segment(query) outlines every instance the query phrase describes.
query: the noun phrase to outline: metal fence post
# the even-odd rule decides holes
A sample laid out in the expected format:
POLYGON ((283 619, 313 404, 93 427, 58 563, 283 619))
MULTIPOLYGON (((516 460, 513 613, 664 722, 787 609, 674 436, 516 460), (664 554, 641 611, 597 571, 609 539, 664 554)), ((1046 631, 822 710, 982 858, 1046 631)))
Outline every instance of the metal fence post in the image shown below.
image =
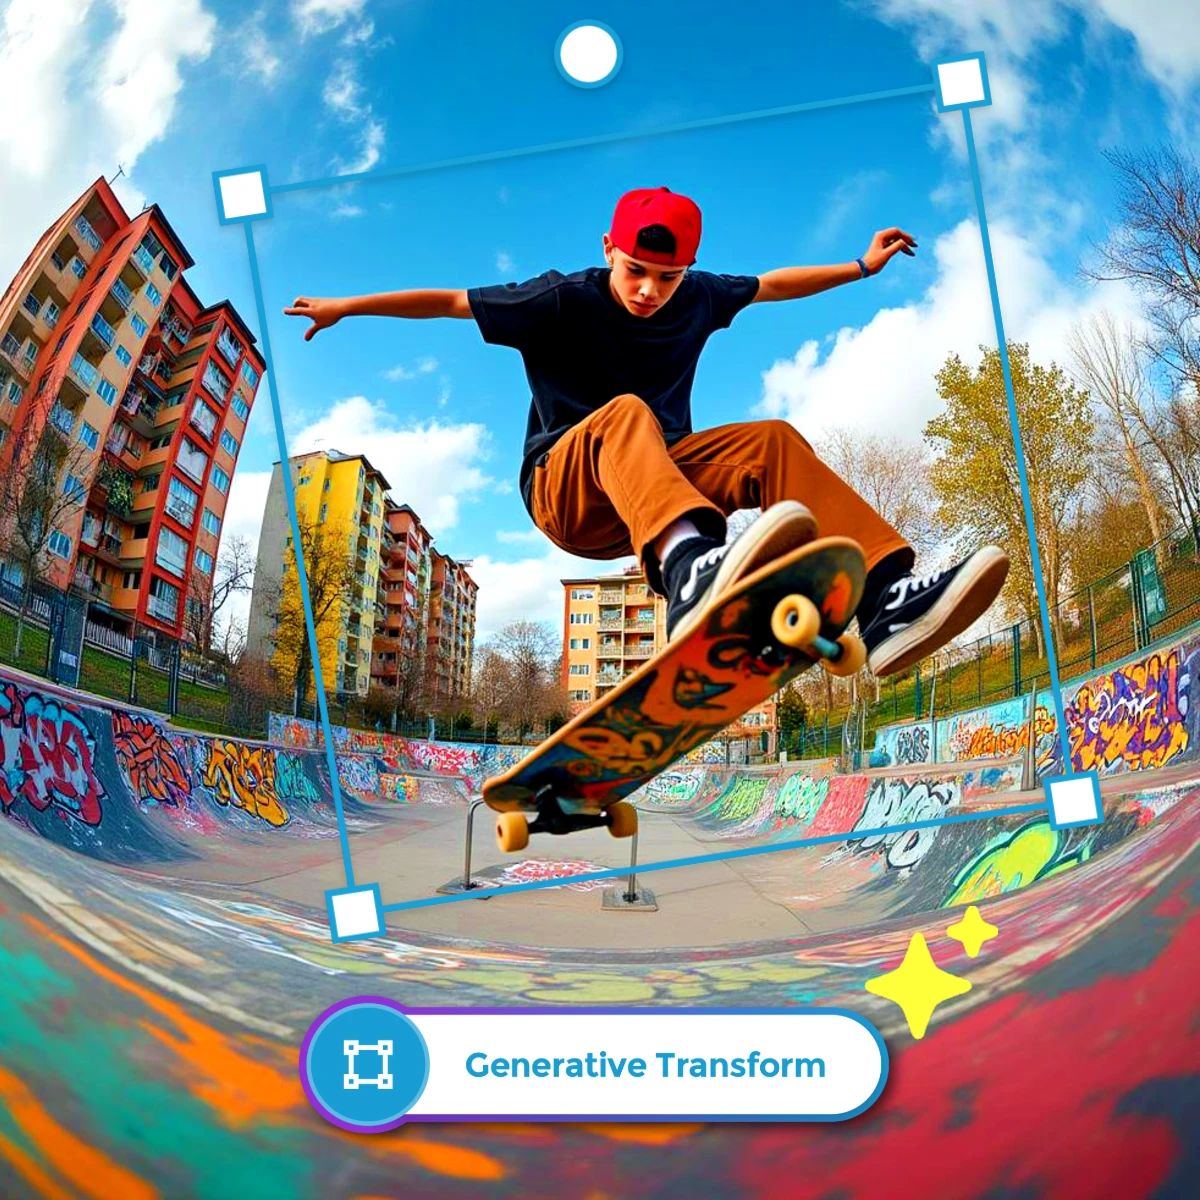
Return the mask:
POLYGON ((131 628, 130 645, 130 657, 129 704, 137 705, 137 648, 138 644, 137 625, 136 620, 131 628))
POLYGON ((1090 630, 1090 667, 1095 670, 1097 663, 1097 633, 1094 598, 1094 588, 1090 583, 1087 589, 1088 599, 1090 630))
POLYGON ((1016 622, 1012 628, 1013 652, 1013 696, 1015 697, 1021 694, 1021 680, 1022 676, 1020 634, 1020 623, 1016 622))

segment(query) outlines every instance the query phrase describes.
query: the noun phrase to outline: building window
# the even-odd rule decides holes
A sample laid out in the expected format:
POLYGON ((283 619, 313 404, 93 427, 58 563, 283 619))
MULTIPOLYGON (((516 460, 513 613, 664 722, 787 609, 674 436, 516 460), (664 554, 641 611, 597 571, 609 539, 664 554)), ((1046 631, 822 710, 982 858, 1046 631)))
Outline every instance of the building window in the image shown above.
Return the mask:
POLYGON ((569 693, 571 701, 590 701, 591 697, 591 693, 590 689, 584 689, 580 690, 573 690, 569 693))
POLYGON ((230 484, 230 477, 218 466, 214 466, 211 477, 212 483, 218 490, 224 494, 228 492, 230 484))
POLYGON ((569 623, 573 625, 591 625, 593 622, 592 618, 594 614, 588 613, 571 613, 569 617, 569 623))
MULTIPOLYGON (((75 415, 63 405, 61 401, 56 401, 50 412, 50 422, 63 433, 68 435, 73 431, 75 423, 75 415)), ((90 448, 94 449, 95 445, 91 443, 90 448)))
POLYGON ((59 531, 55 530, 50 534, 47 545, 50 552, 63 559, 70 560, 72 548, 72 540, 59 531))
POLYGON ((86 274, 86 266, 80 258, 76 256, 71 261, 70 266, 72 271, 78 279, 82 280, 86 274))
POLYGON ((590 664, 586 663, 576 664, 570 664, 569 672, 571 675, 584 676, 590 675, 590 664))
POLYGON ((159 530, 157 549, 155 560, 158 565, 178 576, 182 577, 185 572, 188 543, 172 531, 164 527, 159 530))
POLYGON ((82 502, 86 497, 87 489, 82 479, 73 474, 68 474, 64 482, 63 495, 71 498, 77 503, 82 502))
POLYGON ((143 477, 141 481, 141 490, 143 494, 154 492, 158 488, 161 478, 161 472, 157 472, 143 477))
POLYGON ((196 569, 206 575, 211 575, 213 567, 213 560, 211 555, 201 549, 197 548, 194 553, 194 565, 196 569))
POLYGON ((572 651, 581 649, 585 650, 590 648, 590 638, 573 638, 569 640, 569 647, 572 651))
POLYGON ((190 423, 202 432, 206 438, 211 439, 214 433, 219 419, 217 414, 205 404, 201 398, 197 397, 194 401, 190 418, 190 423))
POLYGON ((196 483, 202 483, 208 463, 208 456, 186 438, 181 441, 178 449, 176 462, 180 469, 196 483))
POLYGON ((99 432, 93 427, 85 421, 80 428, 79 440, 92 451, 97 448, 99 437, 99 432))
POLYGON ((132 326, 139 338, 144 338, 148 330, 148 325, 142 318, 135 313, 130 318, 132 326))
POLYGON ((229 387, 229 382, 224 375, 211 360, 206 365, 202 380, 204 387, 223 405, 227 399, 229 387))
POLYGON ((158 288, 151 282, 146 285, 145 294, 149 299, 152 304, 156 307, 161 303, 162 295, 158 288))
POLYGON ((249 408, 245 401, 236 392, 232 401, 232 408, 235 413, 243 422, 247 420, 249 413, 249 408))
POLYGON ((257 371, 250 365, 249 361, 243 361, 241 369, 241 373, 244 380, 253 388, 257 387, 260 377, 257 371))
POLYGON ((60 313, 59 306, 53 302, 48 302, 42 314, 45 321, 49 328, 53 328, 57 323, 60 313))
POLYGON ((102 377, 97 384, 95 389, 98 395, 104 400, 107 405, 112 406, 117 397, 117 388, 106 378, 102 377))
POLYGON ((199 499, 198 494, 184 484, 179 479, 172 477, 169 483, 168 498, 166 504, 166 513, 190 530, 194 521, 195 510, 199 499))
POLYGON ((203 512, 202 519, 202 528, 207 532, 215 536, 219 535, 220 527, 220 520, 216 514, 206 507, 203 512))
POLYGON ((232 457, 236 457, 238 452, 239 446, 238 442, 228 430, 222 433, 220 441, 221 448, 232 457))
POLYGON ((173 623, 177 617, 180 589, 155 575, 151 581, 147 611, 153 616, 168 623, 173 623))
POLYGON ((132 354, 123 346, 120 345, 116 348, 115 355, 118 361, 124 366, 129 366, 132 361, 132 354))
POLYGON ((141 574, 139 569, 134 571, 129 571, 124 573, 123 582, 125 588, 131 590, 135 590, 140 586, 141 574))
POLYGON ((594 600, 594 589, 586 588, 571 590, 571 600, 594 600))

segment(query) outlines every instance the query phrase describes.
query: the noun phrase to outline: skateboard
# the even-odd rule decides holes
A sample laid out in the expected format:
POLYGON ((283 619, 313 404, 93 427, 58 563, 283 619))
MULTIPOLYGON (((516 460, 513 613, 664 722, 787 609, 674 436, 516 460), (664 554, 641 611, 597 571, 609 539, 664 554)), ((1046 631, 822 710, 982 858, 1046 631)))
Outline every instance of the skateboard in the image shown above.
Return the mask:
POLYGON ((866 570, 861 547, 849 538, 831 537, 814 540, 752 573, 709 604, 690 629, 563 726, 520 763, 483 783, 483 800, 498 813, 495 833, 502 852, 524 850, 531 833, 563 834, 604 824, 615 837, 630 837, 637 831, 637 810, 623 798, 770 697, 800 673, 818 663, 835 675, 852 675, 866 662, 866 648, 857 636, 845 632, 861 598, 866 570))

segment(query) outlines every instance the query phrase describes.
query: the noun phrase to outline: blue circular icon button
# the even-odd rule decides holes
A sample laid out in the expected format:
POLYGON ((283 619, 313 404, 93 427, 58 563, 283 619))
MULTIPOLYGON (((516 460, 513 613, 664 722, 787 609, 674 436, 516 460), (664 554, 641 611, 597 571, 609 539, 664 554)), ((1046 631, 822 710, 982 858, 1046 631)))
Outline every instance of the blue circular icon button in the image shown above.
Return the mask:
POLYGON ((309 1026, 300 1053, 300 1076, 306 1095, 316 1111, 332 1124, 356 1133, 382 1132, 397 1127, 424 1091, 429 1075, 429 1052, 420 1031, 397 1002, 381 997, 361 996, 339 1002, 324 1011, 309 1026))

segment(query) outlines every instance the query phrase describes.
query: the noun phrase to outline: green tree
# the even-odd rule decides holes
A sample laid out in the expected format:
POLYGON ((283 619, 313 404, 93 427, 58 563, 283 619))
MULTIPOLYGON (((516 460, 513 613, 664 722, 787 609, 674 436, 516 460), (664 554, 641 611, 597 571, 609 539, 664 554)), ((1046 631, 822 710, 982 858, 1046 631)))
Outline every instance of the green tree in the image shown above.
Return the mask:
MULTIPOLYGON (((953 354, 936 376, 938 392, 946 406, 944 413, 928 422, 924 432, 937 456, 930 477, 938 502, 938 519, 963 553, 991 541, 1005 549, 1013 562, 1008 589, 1022 613, 1032 619, 1040 651, 1044 652, 1036 598, 1031 549, 1025 526, 1023 503, 998 349, 981 347, 983 358, 975 371, 953 354)), ((1079 511, 1090 472, 1093 425, 1088 393, 1076 387, 1054 362, 1046 367, 1032 362, 1027 345, 1009 343, 1008 351, 1031 501, 1053 634, 1057 626, 1056 608, 1070 569, 1070 528, 1079 511)))
POLYGON ((799 682, 795 681, 779 693, 776 705, 776 717, 779 745, 785 749, 796 745, 796 739, 808 721, 809 707, 800 689, 799 682))

